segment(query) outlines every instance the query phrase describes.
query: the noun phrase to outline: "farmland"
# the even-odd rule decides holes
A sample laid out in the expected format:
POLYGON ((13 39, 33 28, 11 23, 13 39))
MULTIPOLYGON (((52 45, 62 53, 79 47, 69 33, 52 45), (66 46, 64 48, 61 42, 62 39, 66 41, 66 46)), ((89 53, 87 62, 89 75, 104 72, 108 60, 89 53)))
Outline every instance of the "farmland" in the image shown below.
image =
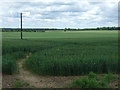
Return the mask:
POLYGON ((74 76, 85 75, 92 71, 98 74, 109 73, 117 73, 119 72, 118 63, 118 31, 82 31, 54 32, 49 32, 45 31, 47 32, 23 32, 23 40, 20 40, 20 32, 3 32, 2 36, 3 38, 3 45, 2 52, 3 56, 2 65, 3 73, 6 74, 14 74, 18 72, 19 72, 18 61, 30 54, 29 58, 27 58, 23 64, 24 68, 28 70, 29 72, 34 73, 38 75, 61 76, 74 76))

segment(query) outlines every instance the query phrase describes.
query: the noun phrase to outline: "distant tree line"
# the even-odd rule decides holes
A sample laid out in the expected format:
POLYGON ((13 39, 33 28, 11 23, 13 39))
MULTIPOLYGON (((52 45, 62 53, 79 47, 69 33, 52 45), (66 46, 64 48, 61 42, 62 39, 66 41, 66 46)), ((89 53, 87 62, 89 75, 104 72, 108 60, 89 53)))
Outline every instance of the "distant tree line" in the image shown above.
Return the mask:
MULTIPOLYGON (((24 32, 43 32, 48 31, 61 30, 65 30, 63 29, 58 29, 50 28, 52 29, 46 28, 42 28, 44 29, 38 28, 26 28, 22 29, 23 31, 24 32)), ((20 32, 22 30, 19 28, 2 28, 2 32, 20 32)))
MULTIPOLYGON (((80 31, 93 30, 120 30, 120 27, 99 27, 95 28, 86 28, 82 29, 78 28, 79 29, 74 28, 76 29, 70 28, 61 29, 51 28, 24 28, 23 31, 26 32, 39 32, 52 31, 66 31, 64 32, 69 31, 80 31)), ((19 32, 22 30, 19 28, 2 28, 2 32, 19 32)))
POLYGON ((78 29, 80 28, 77 29, 65 28, 66 31, 74 31, 78 30, 76 31, 89 30, 120 30, 120 27, 98 27, 96 28, 90 28, 78 29))
POLYGON ((120 27, 99 27, 95 28, 86 28, 82 30, 120 30, 120 27))

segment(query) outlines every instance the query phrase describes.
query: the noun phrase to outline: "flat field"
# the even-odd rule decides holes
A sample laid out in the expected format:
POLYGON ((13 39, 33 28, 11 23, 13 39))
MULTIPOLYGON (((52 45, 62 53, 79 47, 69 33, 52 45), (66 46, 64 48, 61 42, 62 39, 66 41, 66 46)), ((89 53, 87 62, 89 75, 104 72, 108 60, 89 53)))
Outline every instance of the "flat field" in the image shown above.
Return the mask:
POLYGON ((29 58, 24 61, 23 66, 29 71, 35 73, 39 75, 64 76, 83 75, 87 74, 92 71, 92 72, 99 73, 107 73, 109 72, 114 73, 118 73, 118 31, 75 31, 61 32, 63 31, 55 32, 50 32, 46 31, 48 32, 23 32, 23 40, 20 39, 20 32, 4 32, 2 33, 3 45, 2 51, 3 57, 2 65, 3 73, 8 74, 13 74, 19 71, 18 64, 17 66, 17 61, 18 61, 30 54, 29 58))

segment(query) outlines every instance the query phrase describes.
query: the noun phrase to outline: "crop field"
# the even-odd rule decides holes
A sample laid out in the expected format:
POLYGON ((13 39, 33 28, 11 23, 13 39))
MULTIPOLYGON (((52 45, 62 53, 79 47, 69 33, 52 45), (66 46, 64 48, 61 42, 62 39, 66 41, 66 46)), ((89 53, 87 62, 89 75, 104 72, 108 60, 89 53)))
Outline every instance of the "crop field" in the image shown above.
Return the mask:
POLYGON ((24 62, 24 68, 25 68, 29 71, 35 73, 39 75, 63 76, 70 76, 83 75, 87 74, 92 71, 93 72, 100 74, 111 72, 112 73, 116 73, 120 72, 119 68, 118 67, 118 31, 72 31, 64 32, 60 31, 62 32, 23 32, 23 40, 20 40, 20 32, 3 32, 2 35, 3 38, 2 49, 3 58, 2 63, 2 69, 4 74, 13 74, 19 71, 19 69, 17 63, 20 60, 31 53, 30 57, 24 62))

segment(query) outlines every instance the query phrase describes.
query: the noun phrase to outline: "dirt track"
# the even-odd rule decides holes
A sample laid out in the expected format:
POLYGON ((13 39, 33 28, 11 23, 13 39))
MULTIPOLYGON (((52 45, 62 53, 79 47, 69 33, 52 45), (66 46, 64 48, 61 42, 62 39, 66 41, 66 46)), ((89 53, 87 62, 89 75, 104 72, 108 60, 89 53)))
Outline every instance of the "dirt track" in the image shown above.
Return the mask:
MULTIPOLYGON (((24 82, 26 82, 30 84, 28 87, 25 88, 33 88, 31 87, 40 88, 64 88, 64 86, 66 86, 72 82, 70 81, 73 81, 75 79, 80 78, 80 76, 42 76, 34 74, 28 71, 23 68, 23 64, 28 57, 29 59, 29 57, 31 54, 29 56, 25 56, 27 57, 23 59, 18 62, 19 68, 19 73, 12 75, 3 75, 2 84, 3 88, 11 88, 11 85, 15 83, 15 82, 19 80, 19 81, 24 82)), ((110 86, 112 86, 114 88, 118 86, 118 81, 116 81, 111 83, 110 82, 110 86)))
POLYGON ((14 75, 3 75, 3 88, 8 88, 6 87, 10 88, 12 84, 13 83, 17 80, 18 80, 29 83, 31 87, 32 86, 33 86, 37 88, 62 88, 67 85, 71 83, 72 80, 73 82, 73 80, 78 78, 81 76, 42 76, 34 74, 28 71, 23 68, 23 64, 26 59, 29 58, 30 54, 29 56, 25 56, 27 57, 23 59, 18 62, 19 68, 19 73, 14 75))

